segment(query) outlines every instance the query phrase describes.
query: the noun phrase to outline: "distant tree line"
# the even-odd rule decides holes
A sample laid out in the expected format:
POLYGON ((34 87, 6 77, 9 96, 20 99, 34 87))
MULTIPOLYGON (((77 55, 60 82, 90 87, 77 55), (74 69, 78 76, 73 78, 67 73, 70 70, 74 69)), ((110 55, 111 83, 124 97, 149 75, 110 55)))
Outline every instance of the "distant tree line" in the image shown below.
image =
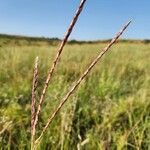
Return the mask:
MULTIPOLYGON (((6 39, 4 43, 5 44, 10 44, 8 43, 12 40, 15 40, 15 43, 19 45, 19 40, 23 40, 27 41, 27 42, 29 45, 34 43, 31 42, 47 42, 49 44, 54 45, 61 41, 61 39, 57 38, 40 37, 32 37, 26 36, 16 35, 0 34, 0 40, 3 39, 3 40, 6 39)), ((83 44, 88 43, 86 44, 101 43, 106 43, 110 41, 110 39, 104 40, 87 41, 81 41, 73 39, 74 40, 71 40, 67 43, 70 44, 83 44)), ((150 43, 150 39, 138 40, 126 39, 123 39, 119 40, 119 42, 130 43, 141 43, 148 44, 150 43)))

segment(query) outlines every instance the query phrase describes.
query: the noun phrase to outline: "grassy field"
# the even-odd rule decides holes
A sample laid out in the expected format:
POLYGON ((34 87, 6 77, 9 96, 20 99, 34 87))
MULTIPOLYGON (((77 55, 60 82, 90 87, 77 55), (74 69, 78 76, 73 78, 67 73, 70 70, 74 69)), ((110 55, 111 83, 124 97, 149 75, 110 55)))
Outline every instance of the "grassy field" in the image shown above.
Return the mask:
MULTIPOLYGON (((52 123, 42 141, 39 149, 44 150, 77 150, 106 150, 107 148, 111 150, 150 150, 150 44, 121 42, 116 44, 103 58, 95 67, 80 86, 76 92, 72 95, 59 114, 52 123)), ((48 68, 52 62, 56 53, 58 42, 30 41, 23 40, 20 42, 11 39, 1 38, 0 41, 0 150, 26 150, 30 149, 30 111, 33 64, 36 56, 39 56, 40 61, 39 80, 37 99, 39 95, 44 83, 48 68)), ((76 81, 100 49, 104 47, 107 43, 100 43, 68 44, 65 48, 50 85, 44 102, 39 120, 37 135, 39 135, 48 118, 70 86, 76 81)))

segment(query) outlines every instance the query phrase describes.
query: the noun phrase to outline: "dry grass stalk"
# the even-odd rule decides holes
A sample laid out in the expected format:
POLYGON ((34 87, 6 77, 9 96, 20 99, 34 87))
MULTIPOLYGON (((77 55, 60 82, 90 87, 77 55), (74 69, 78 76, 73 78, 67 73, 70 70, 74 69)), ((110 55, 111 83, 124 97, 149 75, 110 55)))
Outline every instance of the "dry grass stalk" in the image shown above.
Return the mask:
POLYGON ((77 81, 70 89, 63 99, 62 100, 58 106, 52 114, 48 119, 47 123, 43 129, 40 136, 39 137, 39 138, 34 142, 38 145, 42 137, 53 120, 59 111, 68 99, 70 96, 75 90, 79 85, 81 82, 87 75, 95 65, 101 58, 109 49, 118 39, 129 25, 131 22, 131 21, 127 23, 122 29, 110 42, 99 54, 93 61, 86 70, 77 81))
POLYGON ((60 46, 57 52, 57 54, 53 62, 52 66, 49 71, 48 74, 43 90, 40 98, 37 110, 35 117, 35 119, 33 127, 35 129, 36 126, 38 121, 38 117, 41 110, 41 106, 43 102, 44 97, 46 92, 51 78, 55 68, 62 52, 65 45, 72 31, 74 26, 77 21, 80 14, 83 8, 86 1, 87 0, 81 0, 81 2, 76 12, 75 16, 74 16, 68 29, 60 46))
POLYGON ((35 98, 36 92, 38 81, 38 57, 36 57, 34 69, 33 77, 32 92, 31 108, 31 148, 34 141, 35 133, 35 129, 33 125, 34 125, 35 115, 35 98))

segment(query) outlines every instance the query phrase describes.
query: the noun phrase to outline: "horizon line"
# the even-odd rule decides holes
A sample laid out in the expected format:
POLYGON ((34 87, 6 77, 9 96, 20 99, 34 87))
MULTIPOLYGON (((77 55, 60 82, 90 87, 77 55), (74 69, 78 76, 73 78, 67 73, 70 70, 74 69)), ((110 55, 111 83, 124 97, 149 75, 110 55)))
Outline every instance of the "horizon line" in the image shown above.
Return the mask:
MULTIPOLYGON (((0 33, 0 37, 3 36, 14 37, 18 38, 16 37, 21 38, 29 38, 38 39, 53 40, 61 40, 64 38, 57 37, 53 37, 41 36, 43 35, 39 36, 30 35, 22 34, 14 34, 4 33, 0 33)), ((102 38, 96 39, 86 40, 88 39, 82 40, 74 38, 70 38, 72 39, 69 39, 69 41, 79 41, 83 42, 86 41, 84 42, 97 41, 107 41, 111 39, 112 38, 102 38)), ((124 40, 135 41, 139 41, 150 40, 150 38, 122 38, 119 40, 124 40)))

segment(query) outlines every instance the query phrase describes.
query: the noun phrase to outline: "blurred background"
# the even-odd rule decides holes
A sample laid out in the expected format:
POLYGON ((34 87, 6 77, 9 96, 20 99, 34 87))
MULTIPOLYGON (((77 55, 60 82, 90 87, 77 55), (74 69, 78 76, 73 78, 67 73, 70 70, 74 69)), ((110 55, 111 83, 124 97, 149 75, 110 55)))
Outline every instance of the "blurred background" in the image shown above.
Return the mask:
MULTIPOLYGON (((117 31, 121 28, 123 24, 132 19, 132 23, 122 37, 94 68, 82 83, 76 92, 70 98, 48 129, 41 142, 41 144, 38 148, 42 150, 82 150, 105 150, 109 149, 114 150, 146 150, 150 149, 150 46, 150 17, 149 8, 150 2, 147 0, 140 1, 118 0, 113 1, 99 0, 87 0, 85 7, 62 54, 60 61, 55 71, 47 92, 42 108, 37 128, 36 139, 40 134, 43 127, 46 123, 49 116, 52 113, 72 84, 76 81, 102 48, 104 48, 117 31)), ((30 129, 31 93, 34 63, 36 57, 39 56, 39 77, 38 86, 36 94, 36 107, 38 104, 39 97, 45 81, 48 69, 55 57, 59 45, 80 1, 78 0, 57 0, 53 1, 43 0, 44 1, 18 0, 0 0, 0 11, 0 76, 0 149, 5 150, 26 150, 30 149, 30 129)))

